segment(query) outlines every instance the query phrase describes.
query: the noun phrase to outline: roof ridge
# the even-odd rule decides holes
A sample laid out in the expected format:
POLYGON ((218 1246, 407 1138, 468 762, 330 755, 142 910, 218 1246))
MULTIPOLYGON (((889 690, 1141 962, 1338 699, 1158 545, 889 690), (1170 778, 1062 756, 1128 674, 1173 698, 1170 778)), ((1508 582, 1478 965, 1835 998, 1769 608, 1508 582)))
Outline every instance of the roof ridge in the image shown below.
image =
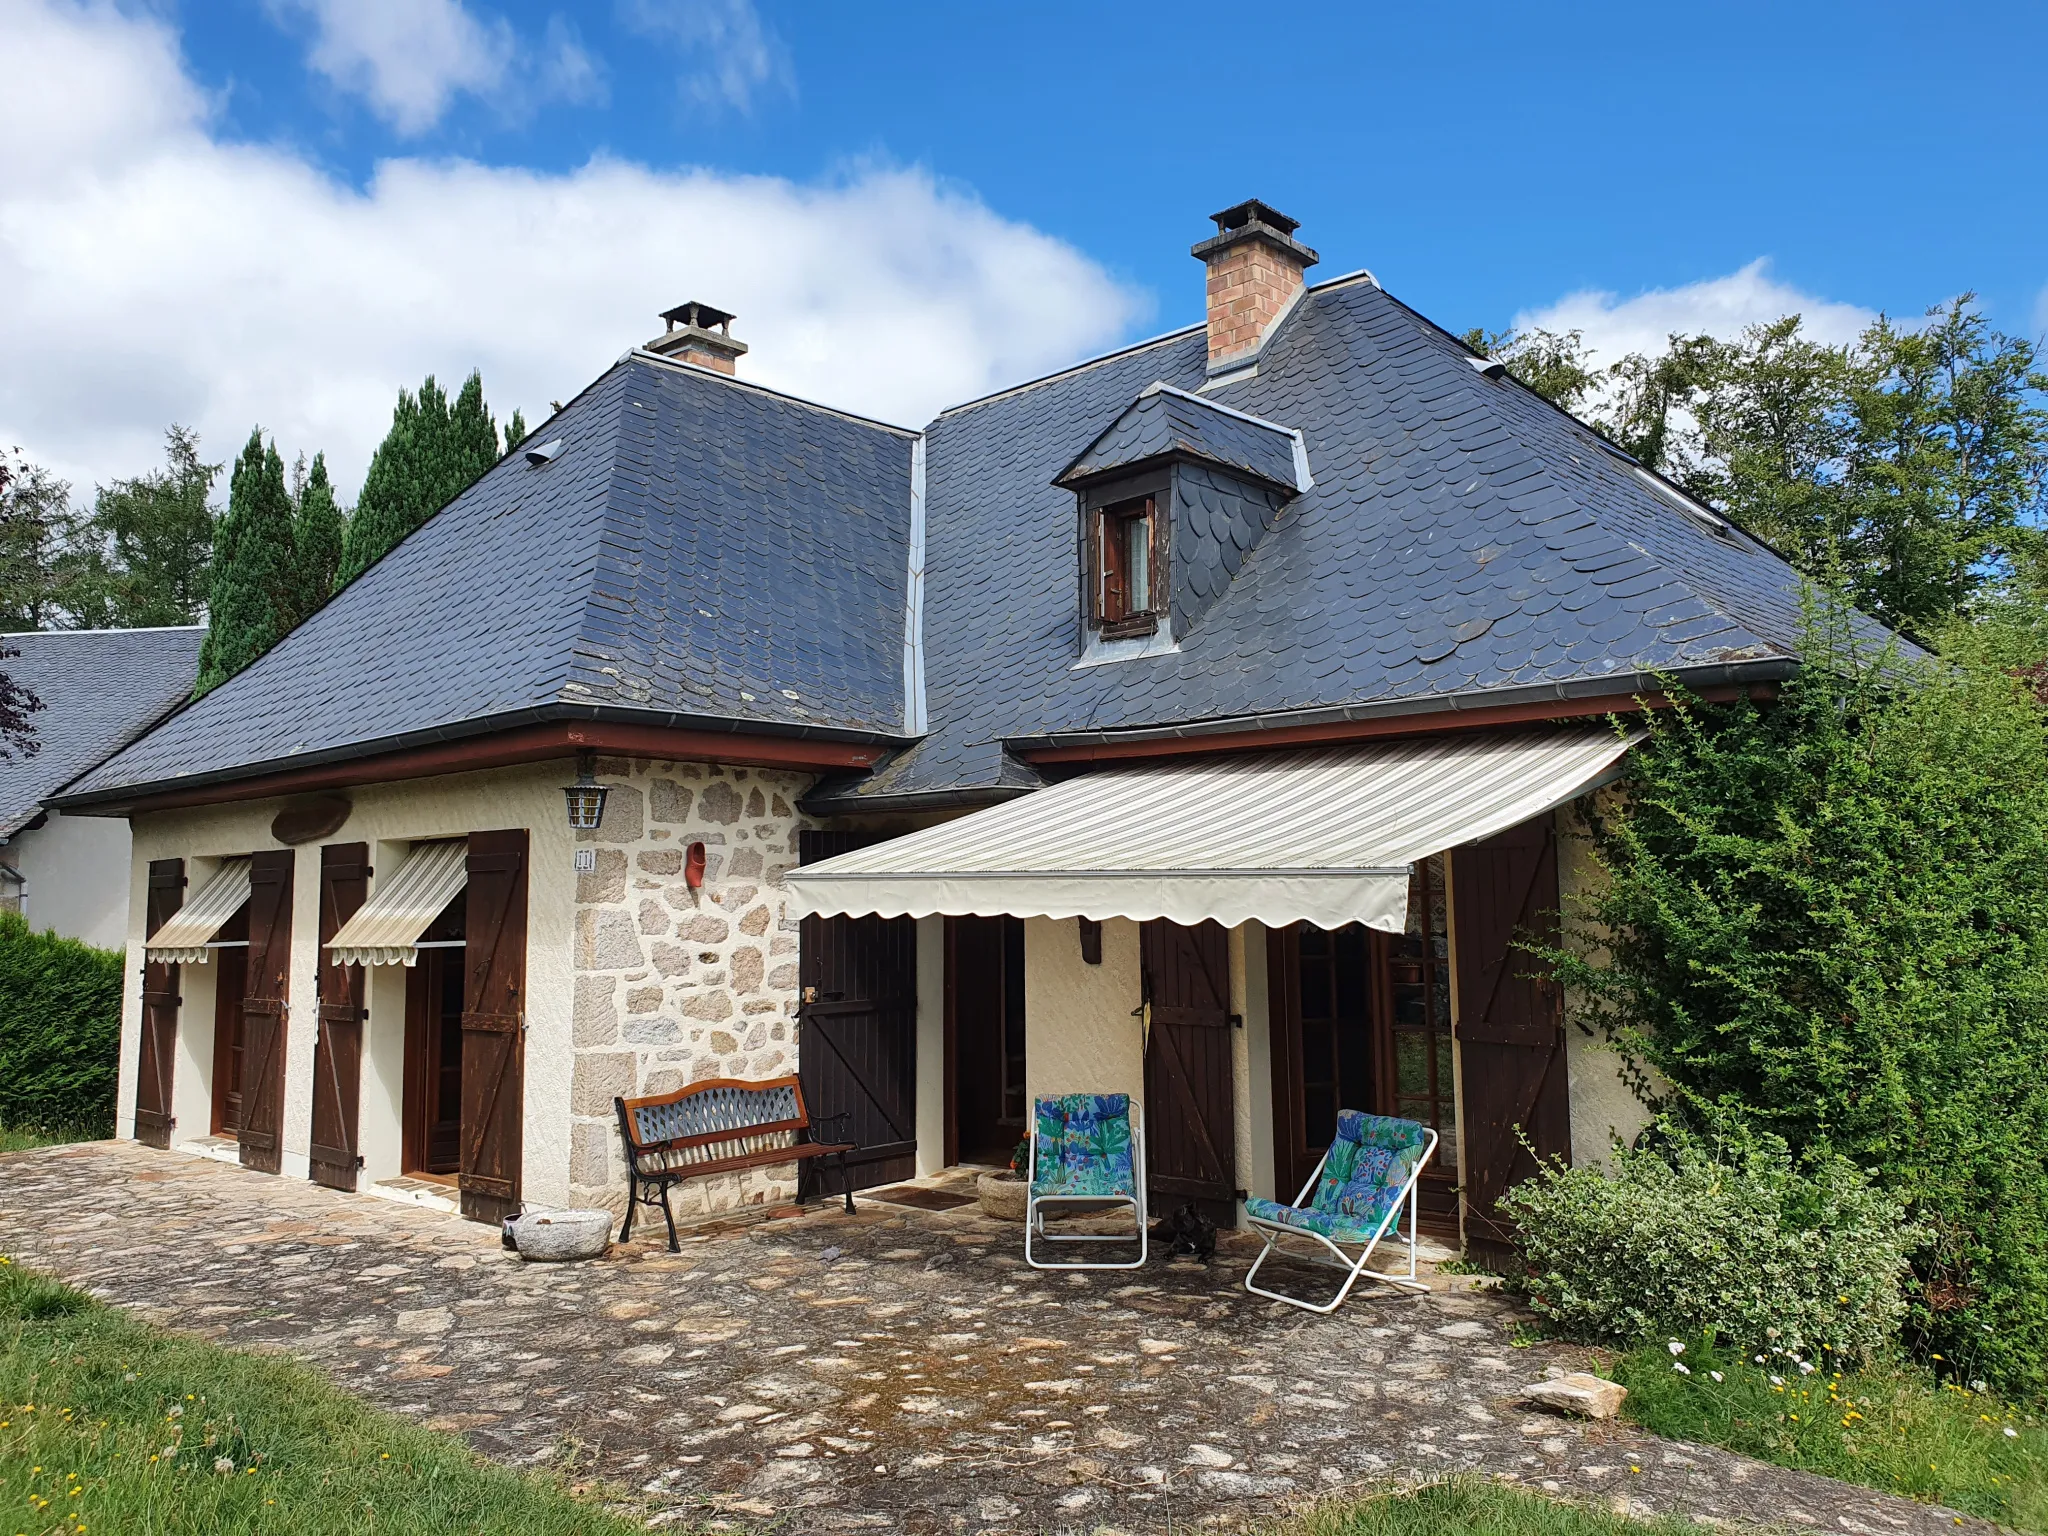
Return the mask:
POLYGON ((195 624, 156 626, 116 626, 92 628, 45 629, 14 631, 0 631, 0 639, 20 638, 27 636, 75 636, 152 633, 202 633, 209 627, 204 622, 195 624))
POLYGON ((617 364, 638 360, 703 378, 717 383, 749 391, 865 426, 874 427, 910 438, 923 436, 922 429, 903 426, 823 403, 699 365, 693 364, 637 346, 620 355, 617 364))

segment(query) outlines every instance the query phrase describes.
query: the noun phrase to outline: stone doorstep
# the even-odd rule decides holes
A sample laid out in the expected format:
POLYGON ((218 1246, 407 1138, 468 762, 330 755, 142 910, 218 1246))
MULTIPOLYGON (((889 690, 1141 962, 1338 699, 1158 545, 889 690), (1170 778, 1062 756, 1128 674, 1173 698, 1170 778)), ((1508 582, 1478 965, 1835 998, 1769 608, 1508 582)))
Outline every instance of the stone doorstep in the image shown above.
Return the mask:
POLYGON ((450 1186, 433 1181, 401 1176, 390 1179, 377 1181, 361 1186, 362 1192, 379 1198, 412 1205, 450 1215, 461 1216, 459 1193, 450 1186))
POLYGON ((210 1135, 172 1144, 171 1151, 237 1166, 241 1165, 239 1144, 235 1139, 210 1135))

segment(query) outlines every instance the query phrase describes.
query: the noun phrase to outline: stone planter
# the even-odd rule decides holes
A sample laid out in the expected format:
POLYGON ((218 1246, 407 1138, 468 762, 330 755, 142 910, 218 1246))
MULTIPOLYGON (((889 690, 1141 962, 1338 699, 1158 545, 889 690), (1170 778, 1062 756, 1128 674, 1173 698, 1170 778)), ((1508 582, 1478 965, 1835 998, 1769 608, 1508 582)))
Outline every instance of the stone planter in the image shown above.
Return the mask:
POLYGON ((1014 1171, 979 1175, 977 1179, 977 1192, 982 1213, 997 1219, 1022 1222, 1026 1217, 1028 1185, 1014 1171))
POLYGON ((572 1209, 536 1212, 519 1217, 511 1223, 512 1236, 522 1259, 535 1262, 556 1262, 591 1259, 601 1256, 609 1247, 614 1216, 603 1209, 572 1209))

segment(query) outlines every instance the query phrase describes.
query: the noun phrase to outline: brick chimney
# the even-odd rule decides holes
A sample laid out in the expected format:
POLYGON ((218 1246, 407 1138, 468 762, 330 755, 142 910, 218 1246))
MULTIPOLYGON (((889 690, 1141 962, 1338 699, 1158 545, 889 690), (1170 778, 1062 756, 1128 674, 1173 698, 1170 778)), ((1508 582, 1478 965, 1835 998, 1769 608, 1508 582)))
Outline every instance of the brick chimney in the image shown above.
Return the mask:
POLYGON ((1305 288, 1305 269, 1319 262, 1318 253, 1292 238, 1300 223, 1257 200, 1248 200, 1212 216, 1219 233, 1193 246, 1191 253, 1206 264, 1208 362, 1210 374, 1225 373, 1254 359, 1268 334, 1305 288))
POLYGON ((736 374, 736 360, 749 350, 746 344, 731 337, 729 327, 734 315, 696 301, 691 301, 661 314, 667 328, 664 333, 645 344, 647 350, 729 375, 736 374))

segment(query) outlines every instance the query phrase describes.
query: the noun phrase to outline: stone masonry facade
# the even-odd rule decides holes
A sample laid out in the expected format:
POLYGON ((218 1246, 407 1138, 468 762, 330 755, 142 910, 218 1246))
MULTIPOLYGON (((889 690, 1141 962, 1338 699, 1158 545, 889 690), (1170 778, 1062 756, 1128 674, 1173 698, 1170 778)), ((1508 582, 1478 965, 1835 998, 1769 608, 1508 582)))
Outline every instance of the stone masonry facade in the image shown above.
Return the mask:
MULTIPOLYGON (((577 875, 570 1184, 576 1202, 623 1211, 628 1186, 613 1098, 668 1092, 694 1081, 718 1078, 767 1079, 797 1070, 798 924, 782 875, 797 862, 797 832, 814 824, 796 809, 811 776, 774 770, 600 757, 594 766, 609 795, 601 827, 578 833, 579 848, 590 847, 596 866, 577 875), (693 892, 685 877, 689 846, 705 844, 704 884, 693 892)), ((670 1195, 678 1220, 795 1198, 794 1164, 689 1180, 670 1195)))

